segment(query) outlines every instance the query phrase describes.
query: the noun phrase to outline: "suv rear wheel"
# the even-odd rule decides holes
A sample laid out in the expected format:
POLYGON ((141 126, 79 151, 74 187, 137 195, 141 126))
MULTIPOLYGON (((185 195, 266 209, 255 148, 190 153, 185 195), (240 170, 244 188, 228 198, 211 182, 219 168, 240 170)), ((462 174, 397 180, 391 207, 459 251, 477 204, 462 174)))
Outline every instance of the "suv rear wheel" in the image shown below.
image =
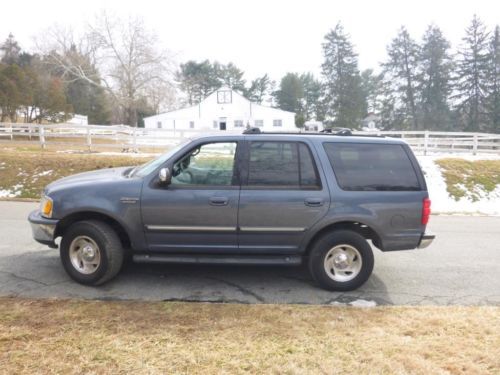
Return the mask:
POLYGON ((374 264, 374 259, 372 250, 370 246, 363 236, 355 232, 347 230, 338 230, 326 235, 322 237, 314 244, 309 257, 309 268, 312 276, 317 283, 324 289, 335 291, 349 291, 357 288, 366 282, 372 272, 374 264))
POLYGON ((69 227, 62 239, 60 249, 60 255, 63 266, 70 277, 81 284, 90 285, 100 285, 111 279, 119 273, 123 263, 124 253, 121 242, 115 231, 106 223, 99 221, 90 220, 75 223, 69 227))

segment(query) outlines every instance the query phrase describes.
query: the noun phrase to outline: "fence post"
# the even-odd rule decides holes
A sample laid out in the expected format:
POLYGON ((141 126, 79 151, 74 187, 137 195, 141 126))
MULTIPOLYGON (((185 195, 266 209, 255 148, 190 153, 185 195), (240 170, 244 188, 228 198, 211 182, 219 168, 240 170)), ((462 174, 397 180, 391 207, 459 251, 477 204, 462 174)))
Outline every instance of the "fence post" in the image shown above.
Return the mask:
POLYGON ((427 155, 428 145, 429 136, 429 132, 427 129, 424 133, 424 155, 427 155))
POLYGON ((14 124, 10 123, 10 139, 13 140, 13 125, 14 124))
POLYGON ((477 154, 478 144, 478 136, 479 135, 475 134, 473 136, 473 155, 476 155, 477 154))
POLYGON ((45 149, 45 131, 44 126, 40 124, 38 127, 39 139, 41 146, 42 149, 45 149))
POLYGON ((137 136, 136 132, 137 128, 136 129, 135 125, 132 131, 132 141, 133 151, 136 152, 137 152, 137 136))
POLYGON ((88 147, 88 152, 91 152, 92 145, 91 130, 88 126, 87 128, 86 139, 87 149, 88 147))

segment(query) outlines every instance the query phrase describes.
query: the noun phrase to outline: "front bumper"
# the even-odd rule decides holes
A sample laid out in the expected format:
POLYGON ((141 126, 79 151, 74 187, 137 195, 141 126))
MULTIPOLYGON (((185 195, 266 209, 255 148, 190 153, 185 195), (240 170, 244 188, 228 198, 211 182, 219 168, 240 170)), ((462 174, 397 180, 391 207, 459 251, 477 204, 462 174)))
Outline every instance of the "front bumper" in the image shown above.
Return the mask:
POLYGON ((36 211, 31 212, 28 218, 31 226, 33 237, 36 241, 40 243, 48 246, 54 248, 58 248, 54 241, 55 237, 54 238, 56 227, 58 220, 56 219, 49 219, 42 216, 41 215, 39 210, 34 210, 36 211))
POLYGON ((418 247, 419 249, 426 248, 431 245, 431 244, 435 238, 435 236, 434 234, 424 233, 421 238, 418 247))

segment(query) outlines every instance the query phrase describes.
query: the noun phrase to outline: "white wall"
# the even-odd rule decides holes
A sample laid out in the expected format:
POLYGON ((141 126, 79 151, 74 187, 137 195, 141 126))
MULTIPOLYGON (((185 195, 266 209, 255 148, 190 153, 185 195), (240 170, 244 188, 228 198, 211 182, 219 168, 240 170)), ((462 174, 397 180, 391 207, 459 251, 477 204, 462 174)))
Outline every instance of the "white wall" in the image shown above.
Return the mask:
MULTIPOLYGON (((226 88, 222 88, 204 99, 199 105, 154 116, 148 117, 144 119, 146 128, 156 128, 160 125, 162 129, 179 130, 191 129, 194 125, 194 129, 215 131, 220 129, 220 124, 225 122, 226 126, 226 130, 242 130, 246 128, 247 124, 253 127, 259 125, 261 120, 263 123, 262 130, 267 131, 293 131, 298 129, 295 126, 295 115, 294 113, 264 106, 253 103, 239 94, 226 88), (231 98, 231 103, 221 103, 218 101, 218 91, 225 91, 230 92, 231 98), (274 126, 274 120, 281 120, 281 126, 274 126)), ((219 99, 224 99, 221 93, 219 99)))

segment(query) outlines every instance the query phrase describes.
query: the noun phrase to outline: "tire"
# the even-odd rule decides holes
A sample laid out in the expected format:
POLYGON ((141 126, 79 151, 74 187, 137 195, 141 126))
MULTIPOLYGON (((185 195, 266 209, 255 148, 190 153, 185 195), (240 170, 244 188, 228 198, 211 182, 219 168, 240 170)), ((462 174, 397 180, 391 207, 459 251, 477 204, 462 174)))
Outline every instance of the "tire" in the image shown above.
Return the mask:
POLYGON ((347 230, 338 230, 323 236, 319 240, 314 243, 309 256, 309 269, 313 278, 319 286, 327 290, 334 291, 350 291, 359 287, 365 283, 372 273, 374 265, 374 259, 372 250, 370 246, 363 236, 355 232, 347 230))
POLYGON ((60 257, 65 270, 71 278, 79 283, 86 285, 100 285, 110 280, 118 274, 123 264, 124 256, 124 251, 120 240, 117 234, 109 225, 104 222, 93 220, 77 222, 70 226, 62 238, 60 249, 60 257))

